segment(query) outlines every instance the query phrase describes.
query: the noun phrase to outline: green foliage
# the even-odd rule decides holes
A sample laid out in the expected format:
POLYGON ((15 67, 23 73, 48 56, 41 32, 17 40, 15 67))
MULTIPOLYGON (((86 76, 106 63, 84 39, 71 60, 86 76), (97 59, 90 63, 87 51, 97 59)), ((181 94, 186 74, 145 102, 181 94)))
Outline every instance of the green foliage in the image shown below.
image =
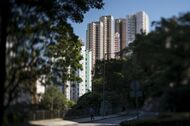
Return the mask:
POLYGON ((85 94, 79 98, 76 105, 72 107, 73 108, 69 110, 66 114, 65 118, 68 119, 80 117, 85 116, 89 116, 89 108, 92 107, 95 109, 97 115, 98 113, 99 115, 100 104, 101 100, 101 96, 98 94, 91 92, 85 94))
MULTIPOLYGON (((75 81, 81 81, 81 79, 75 74, 76 70, 81 69, 82 69, 82 65, 78 63, 82 58, 81 54, 80 56, 81 47, 81 43, 78 39, 77 41, 77 37, 73 35, 73 37, 74 38, 63 35, 60 38, 60 42, 54 44, 50 44, 47 48, 46 52, 46 56, 49 58, 48 63, 51 64, 51 72, 48 76, 51 81, 51 82, 48 83, 57 84, 63 84, 66 80, 75 81), (60 80, 62 81, 57 81, 60 80)), ((67 29, 63 29, 61 30, 66 32, 69 30, 67 29)), ((72 34, 70 33, 68 32, 68 34, 72 34)), ((67 27, 70 28, 72 27, 67 27)))
POLYGON ((93 79, 93 92, 97 94, 100 94, 101 98, 99 105, 102 102, 103 98, 103 84, 105 84, 105 99, 112 107, 110 112, 108 113, 117 112, 118 112, 122 110, 122 107, 126 107, 131 102, 129 96, 129 86, 128 79, 126 76, 126 66, 127 60, 122 60, 110 59, 112 60, 98 61, 96 62, 95 69, 95 75, 93 79), (105 68, 105 72, 104 70, 105 68), (118 111, 115 111, 116 110, 118 111))
MULTIPOLYGON (((42 0, 44 1, 38 0, 33 1, 29 0, 8 0, 5 8, 11 11, 5 11, 7 17, 2 17, 2 21, 6 20, 7 28, 6 25, 4 30, 0 33, 6 33, 1 36, 8 39, 3 42, 6 45, 10 44, 11 46, 7 48, 6 55, 8 63, 6 61, 7 80, 6 80, 4 93, 7 101, 3 101, 6 107, 15 99, 19 97, 19 93, 23 91, 26 92, 30 92, 33 96, 33 103, 36 104, 36 97, 35 99, 36 92, 35 83, 38 78, 42 75, 46 75, 47 81, 45 84, 51 83, 52 84, 62 84, 67 80, 80 81, 80 78, 75 76, 74 71, 81 68, 79 62, 82 58, 80 54, 81 42, 78 41, 78 37, 74 34, 71 26, 68 22, 68 18, 75 22, 82 22, 85 13, 91 9, 91 8, 98 9, 102 8, 104 4, 102 0, 93 1, 91 0, 82 0, 78 1, 74 0, 42 0), (52 62, 52 58, 56 59, 56 61, 52 62), (70 67, 70 72, 69 72, 68 67, 70 67)), ((2 46, 1 48, 5 48, 7 46, 2 46)))
POLYGON ((137 36, 137 38, 132 45, 136 48, 133 49, 133 54, 135 58, 136 58, 138 63, 141 67, 143 71, 146 76, 143 80, 145 80, 147 86, 153 84, 157 90, 162 87, 168 87, 170 83, 171 84, 175 87, 175 86, 179 86, 184 84, 188 84, 189 75, 187 73, 188 68, 189 70, 190 55, 189 50, 190 40, 188 36, 188 35, 190 31, 190 26, 188 22, 190 22, 190 21, 189 17, 190 13, 185 14, 178 17, 174 17, 169 19, 162 19, 156 26, 156 30, 152 32, 146 36, 145 35, 137 36))
MULTIPOLYGON (((189 80, 190 80, 189 72, 190 62, 190 55, 189 50, 190 44, 190 40, 188 36, 190 32, 190 13, 180 15, 179 17, 174 17, 167 19, 163 19, 159 22, 156 23, 156 27, 154 31, 153 31, 147 35, 144 34, 136 36, 136 40, 132 43, 129 46, 126 50, 129 52, 132 51, 132 54, 130 55, 130 59, 132 66, 128 68, 129 72, 128 77, 132 79, 137 79, 140 81, 143 88, 144 94, 145 99, 149 97, 159 97, 163 96, 165 102, 160 104, 164 104, 167 101, 168 104, 172 97, 178 94, 179 99, 183 99, 183 91, 178 92, 178 88, 189 88, 185 86, 190 84, 189 80), (171 94, 172 89, 175 93, 171 94)), ((170 107, 165 110, 171 110, 173 105, 179 109, 173 109, 173 111, 180 111, 181 105, 174 102, 172 102, 170 107)), ((183 108, 184 111, 190 111, 186 108, 183 108)), ((174 101, 178 101, 176 98, 174 101)))
POLYGON ((68 102, 67 100, 67 107, 70 108, 71 108, 75 105, 77 104, 73 101, 69 100, 68 102))
POLYGON ((65 109, 67 106, 67 101, 64 95, 57 87, 53 86, 49 86, 46 91, 42 98, 41 104, 43 108, 48 109, 46 110, 56 111, 65 110, 65 109))
POLYGON ((90 92, 88 93, 87 93, 80 97, 77 103, 77 104, 79 107, 80 108, 89 108, 90 107, 99 108, 100 104, 100 95, 90 92))
MULTIPOLYGON (((80 52, 81 43, 78 41, 78 37, 74 35, 73 30, 71 26, 68 22, 69 19, 75 22, 83 22, 84 14, 92 8, 97 9, 102 8, 104 4, 102 0, 32 0, 3 0, 2 5, 2 13, 0 13, 0 39, 2 55, 1 74, 3 75, 1 79, 1 95, 3 111, 1 116, 3 117, 4 113, 11 103, 17 102, 17 99, 24 93, 32 95, 32 103, 35 104, 37 103, 36 94, 36 80, 40 78, 42 75, 46 75, 47 81, 43 84, 48 84, 48 82, 52 84, 63 84, 67 80, 71 80, 80 81, 80 78, 74 76, 74 70, 82 68, 78 61, 81 59, 80 52), (57 58, 66 58, 55 62, 50 62, 52 57, 57 58), (68 76, 68 66, 70 66, 71 73, 68 76), (52 53, 49 55, 44 55, 47 51, 52 53), (61 79, 61 82, 57 81, 61 79)), ((57 107, 64 103, 57 101, 59 102, 53 105, 57 107)), ((63 101, 62 95, 55 97, 59 100, 63 101)))

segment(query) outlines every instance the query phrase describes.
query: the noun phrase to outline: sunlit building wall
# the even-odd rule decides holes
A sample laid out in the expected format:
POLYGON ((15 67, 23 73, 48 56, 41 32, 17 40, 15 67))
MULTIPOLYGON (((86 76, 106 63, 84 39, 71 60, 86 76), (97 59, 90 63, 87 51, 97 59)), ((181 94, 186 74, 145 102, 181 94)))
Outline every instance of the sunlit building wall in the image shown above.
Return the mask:
POLYGON ((114 52, 116 53, 120 51, 120 35, 117 31, 115 34, 115 38, 114 36, 115 40, 114 42, 115 42, 114 46, 115 44, 114 50, 115 48, 114 52))
POLYGON ((86 50, 86 54, 85 67, 86 67, 85 70, 85 77, 86 75, 85 80, 85 88, 86 92, 92 91, 92 66, 91 68, 92 61, 92 57, 91 59, 92 55, 92 52, 88 50, 86 50))
POLYGON ((143 31, 146 35, 149 31, 149 18, 147 14, 143 11, 139 11, 141 12, 138 12, 135 14, 128 15, 126 18, 126 31, 127 45, 135 40, 136 33, 137 34, 141 34, 143 31))
POLYGON ((126 46, 126 19, 121 18, 119 19, 115 19, 115 33, 119 33, 121 35, 119 36, 120 42, 120 47, 119 51, 125 48, 126 46))
POLYGON ((83 58, 80 62, 81 66, 82 64, 82 69, 76 71, 76 75, 81 78, 81 81, 79 82, 70 82, 70 100, 77 101, 79 97, 92 90, 92 77, 91 73, 92 67, 91 68, 92 60, 92 55, 91 51, 85 50, 85 46, 82 46, 81 50, 81 54, 83 58))
POLYGON ((96 62, 96 60, 100 60, 103 59, 103 23, 101 22, 91 22, 93 23, 89 23, 87 27, 86 40, 86 50, 87 50, 91 51, 92 55, 91 59, 92 58, 91 62, 92 60, 92 67, 93 69, 96 62))
POLYGON ((110 59, 115 57, 114 50, 115 52, 114 37, 115 29, 114 22, 115 24, 113 16, 109 15, 110 16, 104 16, 100 17, 100 20, 103 24, 103 52, 105 59, 110 59))

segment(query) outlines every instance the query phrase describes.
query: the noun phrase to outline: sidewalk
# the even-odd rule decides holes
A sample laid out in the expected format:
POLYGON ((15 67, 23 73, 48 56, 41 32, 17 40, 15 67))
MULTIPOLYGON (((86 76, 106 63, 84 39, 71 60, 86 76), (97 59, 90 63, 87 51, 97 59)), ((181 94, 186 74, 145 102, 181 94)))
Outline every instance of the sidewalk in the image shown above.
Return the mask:
POLYGON ((61 118, 57 118, 55 119, 41 120, 34 121, 30 121, 29 124, 31 124, 33 126, 33 125, 36 126, 60 126, 75 125, 79 123, 75 122, 64 120, 61 118))

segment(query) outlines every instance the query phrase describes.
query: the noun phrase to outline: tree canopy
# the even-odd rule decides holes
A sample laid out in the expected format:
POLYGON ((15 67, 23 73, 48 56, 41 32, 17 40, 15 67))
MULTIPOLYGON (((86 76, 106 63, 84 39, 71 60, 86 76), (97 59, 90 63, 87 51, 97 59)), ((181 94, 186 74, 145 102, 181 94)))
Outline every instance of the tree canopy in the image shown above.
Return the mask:
POLYGON ((20 91, 29 91, 33 96, 33 102, 36 103, 35 96, 36 89, 35 84, 36 81, 40 76, 45 74, 48 79, 46 81, 56 84, 55 82, 59 82, 63 85, 66 80, 81 80, 75 76, 73 71, 81 68, 79 61, 81 60, 80 51, 81 43, 78 38, 73 32, 72 26, 68 22, 70 20, 78 23, 83 22, 84 14, 92 8, 97 9, 102 8, 104 4, 102 0, 32 0, 2 0, 0 6, 1 4, 0 21, 0 39, 2 59, 1 61, 0 68, 2 76, 1 77, 1 90, 2 106, 3 110, 11 104, 19 95, 20 91), (56 74, 59 78, 53 78, 56 74))
MULTIPOLYGON (((1 15, 3 22, 4 18, 8 18, 6 30, 6 36, 0 36, 7 38, 7 43, 8 47, 6 52, 7 60, 7 75, 5 88, 4 92, 8 91, 7 97, 16 96, 12 94, 17 86, 25 82, 30 85, 34 88, 35 81, 40 77, 40 75, 46 74, 46 77, 54 76, 54 78, 50 78, 52 82, 53 79, 57 82, 63 83, 67 80, 81 80, 75 76, 75 70, 82 68, 79 62, 82 58, 80 55, 80 51, 81 43, 78 38, 73 32, 73 30, 71 26, 68 22, 69 19, 76 22, 82 22, 85 13, 91 8, 95 8, 99 9, 102 8, 103 4, 102 0, 93 1, 91 0, 49 0, 33 0, 35 1, 27 0, 11 0, 7 3, 9 11, 7 11, 7 17, 3 17, 3 15, 1 15), (12 89, 5 89, 10 87, 12 89)), ((33 89, 30 86, 29 89, 33 89)), ((11 101, 12 97, 9 101, 11 101)))

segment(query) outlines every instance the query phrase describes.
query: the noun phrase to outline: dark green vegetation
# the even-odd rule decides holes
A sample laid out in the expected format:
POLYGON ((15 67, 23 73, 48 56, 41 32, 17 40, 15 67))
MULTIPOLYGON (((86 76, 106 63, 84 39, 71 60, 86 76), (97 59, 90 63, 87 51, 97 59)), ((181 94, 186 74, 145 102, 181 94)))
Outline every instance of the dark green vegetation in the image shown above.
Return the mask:
POLYGON ((96 116, 97 115, 99 115, 100 101, 101 103, 100 95, 96 93, 88 92, 90 93, 87 93, 79 98, 79 99, 76 105, 75 105, 66 113, 65 118, 66 119, 76 118, 87 117, 85 116, 89 117, 89 108, 92 107, 94 108, 96 116))
MULTIPOLYGON (((75 22, 83 22, 84 14, 92 8, 99 9, 103 7, 103 1, 99 0, 93 1, 95 0, 0 0, 0 7, 1 8, 0 15, 0 54, 2 55, 0 65, 0 72, 1 74, 0 79, 1 85, 0 89, 1 99, 1 107, 3 111, 0 113, 2 118, 6 112, 7 108, 12 104, 17 103, 17 98, 24 94, 25 97, 27 94, 32 95, 32 103, 35 104, 37 103, 35 82, 43 75, 47 76, 45 82, 43 81, 44 85, 49 84, 64 85, 62 86, 68 87, 63 83, 68 80, 76 81, 80 81, 80 78, 76 77, 74 71, 81 68, 79 62, 82 58, 80 54, 81 44, 77 36, 73 32, 72 26, 68 23, 68 20, 71 20, 75 22)), ((9 113, 16 113, 15 110, 9 113)), ((11 123, 15 123, 13 122, 9 121, 11 123)))
POLYGON ((42 108, 52 111, 61 111, 65 110, 68 106, 67 100, 63 93, 56 87, 54 86, 49 86, 46 90, 44 95, 43 93, 41 104, 42 108))
POLYGON ((135 108, 135 99, 130 96, 131 86, 131 82, 134 80, 138 80, 140 84, 140 88, 142 91, 142 97, 139 97, 139 106, 148 111, 154 111, 183 112, 190 111, 190 44, 190 13, 185 13, 178 17, 174 17, 167 19, 162 18, 160 22, 154 22, 155 30, 151 32, 147 35, 144 34, 136 36, 136 40, 127 47, 123 52, 125 53, 126 57, 121 60, 115 60, 97 61, 95 71, 95 75, 93 79, 93 92, 92 94, 87 94, 84 99, 80 98, 78 103, 83 103, 82 105, 77 103, 77 107, 87 108, 92 105, 88 102, 92 100, 90 96, 94 94, 96 96, 96 103, 93 98, 93 100, 93 104, 97 111, 97 113, 100 113, 100 107, 103 100, 103 85, 105 82, 105 100, 107 104, 106 106, 108 114, 121 111, 125 108, 128 109, 135 108), (104 71, 105 73, 105 79, 104 76, 104 71))
POLYGON ((124 126, 189 126, 190 122, 190 113, 163 113, 161 114, 157 117, 152 118, 148 118, 141 120, 135 121, 137 120, 123 122, 119 125, 124 126))

